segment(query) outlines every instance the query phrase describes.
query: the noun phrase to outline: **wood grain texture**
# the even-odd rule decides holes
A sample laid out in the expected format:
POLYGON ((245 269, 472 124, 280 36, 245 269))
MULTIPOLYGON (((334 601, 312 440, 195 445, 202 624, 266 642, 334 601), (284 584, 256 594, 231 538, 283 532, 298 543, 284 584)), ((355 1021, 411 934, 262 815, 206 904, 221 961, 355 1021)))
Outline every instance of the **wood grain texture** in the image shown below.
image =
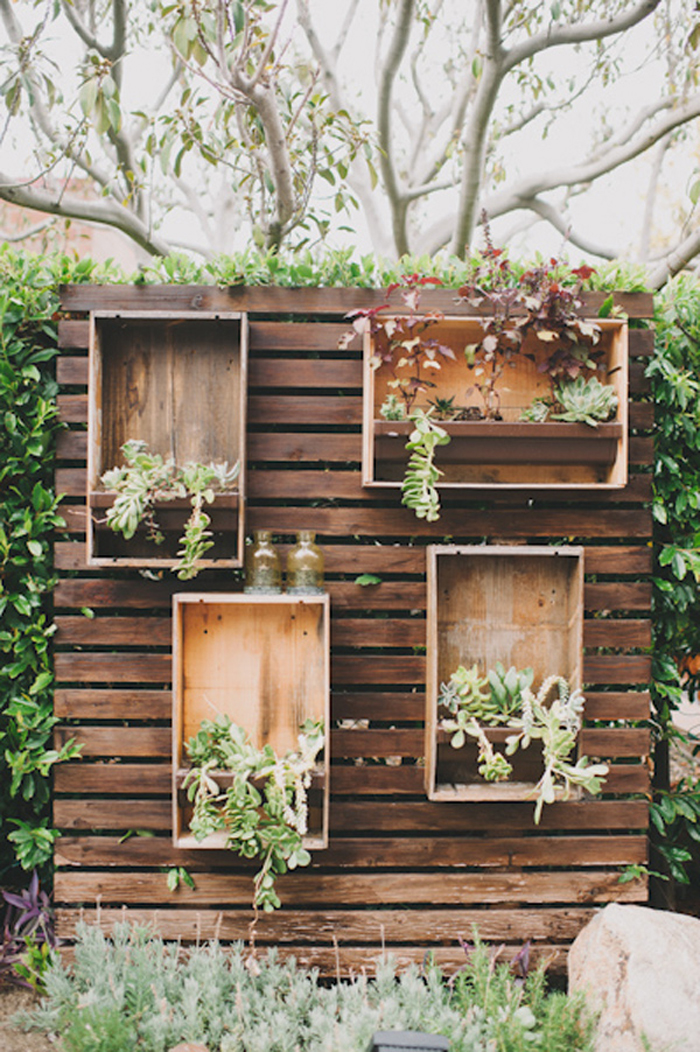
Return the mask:
MULTIPOLYGON (((171 791, 172 763, 172 598, 177 592, 240 592, 241 581, 225 570, 206 570, 196 582, 181 583, 167 570, 149 580, 134 570, 88 567, 85 557, 89 310, 250 311, 245 530, 271 529, 284 559, 299 528, 315 529, 324 552, 331 611, 330 839, 328 850, 313 852, 311 867, 280 880, 284 909, 266 921, 259 939, 329 974, 371 965, 385 944, 401 961, 422 960, 427 949, 450 968, 464 962, 454 931, 468 935, 475 919, 484 936, 514 949, 534 936, 534 954, 552 952, 563 967, 566 946, 596 907, 609 901, 646 902, 646 881, 618 884, 620 867, 647 860, 648 731, 651 625, 652 528, 650 515, 653 411, 645 369, 654 344, 651 329, 629 329, 629 481, 621 491, 444 493, 441 520, 426 524, 400 505, 399 490, 369 490, 361 485, 362 353, 358 342, 348 351, 337 350, 347 310, 380 300, 368 290, 77 287, 64 290, 63 307, 75 313, 59 322, 60 411, 69 428, 58 437, 57 489, 63 493, 67 535, 56 542, 56 744, 75 738, 83 743, 83 759, 56 766, 55 821, 64 832, 56 848, 59 932, 70 935, 81 908, 111 925, 125 904, 132 919, 154 918, 164 935, 246 937, 251 917, 251 865, 226 852, 173 847, 171 791), (584 552, 582 679, 587 689, 582 749, 609 762, 605 798, 562 801, 545 808, 538 828, 532 823, 533 801, 448 804, 427 800, 423 788, 426 657, 426 547, 444 543, 580 545, 584 552), (195 875, 195 888, 168 893, 161 866, 184 865, 195 875), (364 588, 354 581, 362 573, 377 574, 382 583, 364 588)), ((631 318, 650 314, 650 296, 620 297, 631 318)), ((459 314, 452 290, 429 294, 434 306, 459 314)), ((603 296, 596 294, 586 308, 595 311, 603 296)))

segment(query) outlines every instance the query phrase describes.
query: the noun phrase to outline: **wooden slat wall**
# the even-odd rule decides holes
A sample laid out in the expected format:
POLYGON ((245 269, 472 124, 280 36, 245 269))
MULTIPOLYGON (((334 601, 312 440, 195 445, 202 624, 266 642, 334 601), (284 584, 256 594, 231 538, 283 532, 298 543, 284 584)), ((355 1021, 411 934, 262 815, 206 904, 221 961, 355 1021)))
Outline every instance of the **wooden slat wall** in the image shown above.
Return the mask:
MULTIPOLYGON (((155 922, 164 936, 246 938, 252 916, 250 867, 226 852, 177 851, 170 844, 170 601, 174 590, 239 590, 234 573, 209 571, 187 586, 166 571, 158 579, 130 570, 96 572, 86 567, 84 551, 88 309, 249 310, 250 318, 247 532, 266 527, 279 536, 283 552, 298 528, 315 528, 324 550, 332 613, 332 770, 329 850, 315 853, 311 867, 280 880, 283 909, 260 918, 256 938, 329 973, 369 966, 384 946, 400 961, 422 960, 427 949, 447 968, 463 962, 457 936, 468 938, 475 923, 483 937, 514 947, 531 938, 537 954, 550 954, 561 967, 566 947, 598 905, 611 901, 646 901, 644 882, 618 883, 620 868, 647 858, 648 729, 650 657, 652 407, 643 373, 654 335, 643 328, 630 329, 631 432, 629 485, 622 491, 445 497, 440 522, 426 525, 400 506, 398 493, 360 488, 361 353, 337 351, 343 312, 379 298, 367 290, 81 287, 64 289, 58 369, 61 413, 69 428, 60 437, 56 484, 64 499, 68 536, 56 544, 56 739, 83 741, 83 760, 56 769, 54 819, 63 834, 57 845, 55 893, 61 935, 70 936, 78 916, 100 916, 105 925, 124 915, 155 922), (425 543, 571 542, 585 545, 584 677, 588 704, 582 749, 611 763, 604 798, 545 806, 540 827, 532 824, 533 804, 435 804, 424 798, 422 769, 425 672, 425 543), (163 868, 177 863, 190 869, 197 887, 168 893, 163 868), (358 587, 354 578, 365 571, 382 577, 380 586, 358 587)), ((650 316, 650 296, 618 297, 633 320, 650 316)), ((431 304, 456 314, 452 292, 431 293, 431 304)), ((593 314, 601 297, 589 298, 593 314)))

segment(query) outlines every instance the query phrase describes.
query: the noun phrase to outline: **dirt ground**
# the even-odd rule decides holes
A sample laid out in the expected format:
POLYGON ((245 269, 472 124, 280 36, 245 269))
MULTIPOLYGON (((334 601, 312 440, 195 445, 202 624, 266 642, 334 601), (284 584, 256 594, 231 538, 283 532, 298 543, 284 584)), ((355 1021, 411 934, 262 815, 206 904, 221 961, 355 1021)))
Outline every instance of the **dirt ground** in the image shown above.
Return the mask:
POLYGON ((31 1009, 39 1000, 32 991, 12 986, 0 987, 0 1051, 5 1052, 60 1052, 61 1042, 51 1040, 49 1036, 35 1031, 26 1032, 11 1026, 9 1021, 17 1012, 31 1009))

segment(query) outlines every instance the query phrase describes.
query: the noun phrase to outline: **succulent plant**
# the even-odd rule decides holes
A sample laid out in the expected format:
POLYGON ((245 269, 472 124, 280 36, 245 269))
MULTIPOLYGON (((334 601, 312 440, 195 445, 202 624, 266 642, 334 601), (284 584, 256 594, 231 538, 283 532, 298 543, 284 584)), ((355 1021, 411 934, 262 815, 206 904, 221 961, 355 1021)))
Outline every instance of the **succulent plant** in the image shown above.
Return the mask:
POLYGON ((551 414, 553 419, 569 422, 582 422, 596 428, 598 423, 607 421, 615 414, 618 404, 618 398, 612 386, 602 384, 596 377, 585 379, 581 375, 572 381, 558 385, 555 391, 556 399, 563 412, 551 414))
POLYGON ((379 412, 383 419, 390 421, 400 421, 406 418, 405 406, 402 400, 395 394, 388 394, 380 408, 379 412))
POLYGON ((549 415, 551 408, 551 404, 548 400, 542 399, 535 399, 531 405, 522 410, 520 416, 520 420, 532 423, 542 423, 546 421, 549 415))

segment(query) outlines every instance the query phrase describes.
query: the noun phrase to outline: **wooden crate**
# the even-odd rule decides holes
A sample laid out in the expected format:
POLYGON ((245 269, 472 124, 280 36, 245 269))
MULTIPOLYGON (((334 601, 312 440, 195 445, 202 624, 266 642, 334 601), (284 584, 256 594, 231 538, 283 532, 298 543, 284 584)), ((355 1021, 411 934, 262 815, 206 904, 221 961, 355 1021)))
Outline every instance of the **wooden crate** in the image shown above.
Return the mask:
MULTIPOLYGON (((616 419, 596 427, 553 421, 538 424, 520 421, 520 413, 537 398, 550 396, 550 383, 531 360, 519 355, 505 370, 500 385, 502 421, 485 420, 439 423, 451 435, 451 444, 438 448, 435 463, 444 473, 438 487, 445 489, 616 489, 627 485, 628 419, 628 324, 619 320, 598 320, 602 333, 598 347, 604 351, 604 375, 619 397, 616 419)), ((391 372, 384 364, 377 370, 370 364, 374 351, 371 334, 366 334, 364 346, 363 429, 363 485, 369 487, 400 487, 408 457, 405 445, 413 426, 408 421, 385 421, 378 411, 391 389, 391 372)), ((430 335, 455 351, 456 361, 442 360, 440 370, 423 371, 435 387, 417 397, 416 408, 429 409, 429 399, 454 397, 456 406, 480 406, 474 373, 465 365, 464 347, 479 340, 484 333, 478 317, 447 317, 430 330, 430 335)), ((530 336, 523 350, 533 350, 537 338, 530 336)))
POLYGON ((157 518, 166 540, 159 546, 147 538, 145 527, 127 542, 105 524, 105 511, 113 502, 113 496, 105 492, 100 480, 104 472, 123 463, 122 445, 131 438, 145 441, 151 450, 181 466, 190 461, 240 463, 234 490, 217 496, 213 504, 206 507, 214 544, 200 564, 204 567, 226 568, 242 566, 244 541, 247 360, 247 314, 240 312, 152 312, 128 311, 91 311, 90 320, 88 430, 87 563, 94 566, 172 567, 177 561, 179 538, 191 507, 188 501, 167 502, 157 508, 157 518))
MULTIPOLYGON (((189 813, 185 792, 181 788, 186 769, 185 743, 198 732, 201 721, 224 714, 244 728, 257 749, 269 743, 278 755, 296 748, 300 725, 307 719, 323 720, 327 736, 330 728, 329 687, 329 596, 304 597, 188 593, 173 595, 173 843, 179 848, 222 848, 225 838, 221 833, 198 843, 188 829, 189 813)), ((316 849, 328 846, 329 750, 327 746, 309 792, 309 833, 304 839, 305 846, 316 849)))
POLYGON ((483 673, 500 661, 504 667, 533 668, 536 689, 551 673, 565 677, 573 688, 581 686, 583 645, 583 549, 579 547, 509 546, 428 546, 427 673, 425 733, 426 765, 426 791, 431 800, 520 800, 534 787, 533 766, 530 754, 517 755, 512 782, 486 784, 476 770, 476 748, 470 745, 458 750, 451 747, 448 736, 439 725, 438 698, 440 687, 457 667, 477 664, 483 673))

